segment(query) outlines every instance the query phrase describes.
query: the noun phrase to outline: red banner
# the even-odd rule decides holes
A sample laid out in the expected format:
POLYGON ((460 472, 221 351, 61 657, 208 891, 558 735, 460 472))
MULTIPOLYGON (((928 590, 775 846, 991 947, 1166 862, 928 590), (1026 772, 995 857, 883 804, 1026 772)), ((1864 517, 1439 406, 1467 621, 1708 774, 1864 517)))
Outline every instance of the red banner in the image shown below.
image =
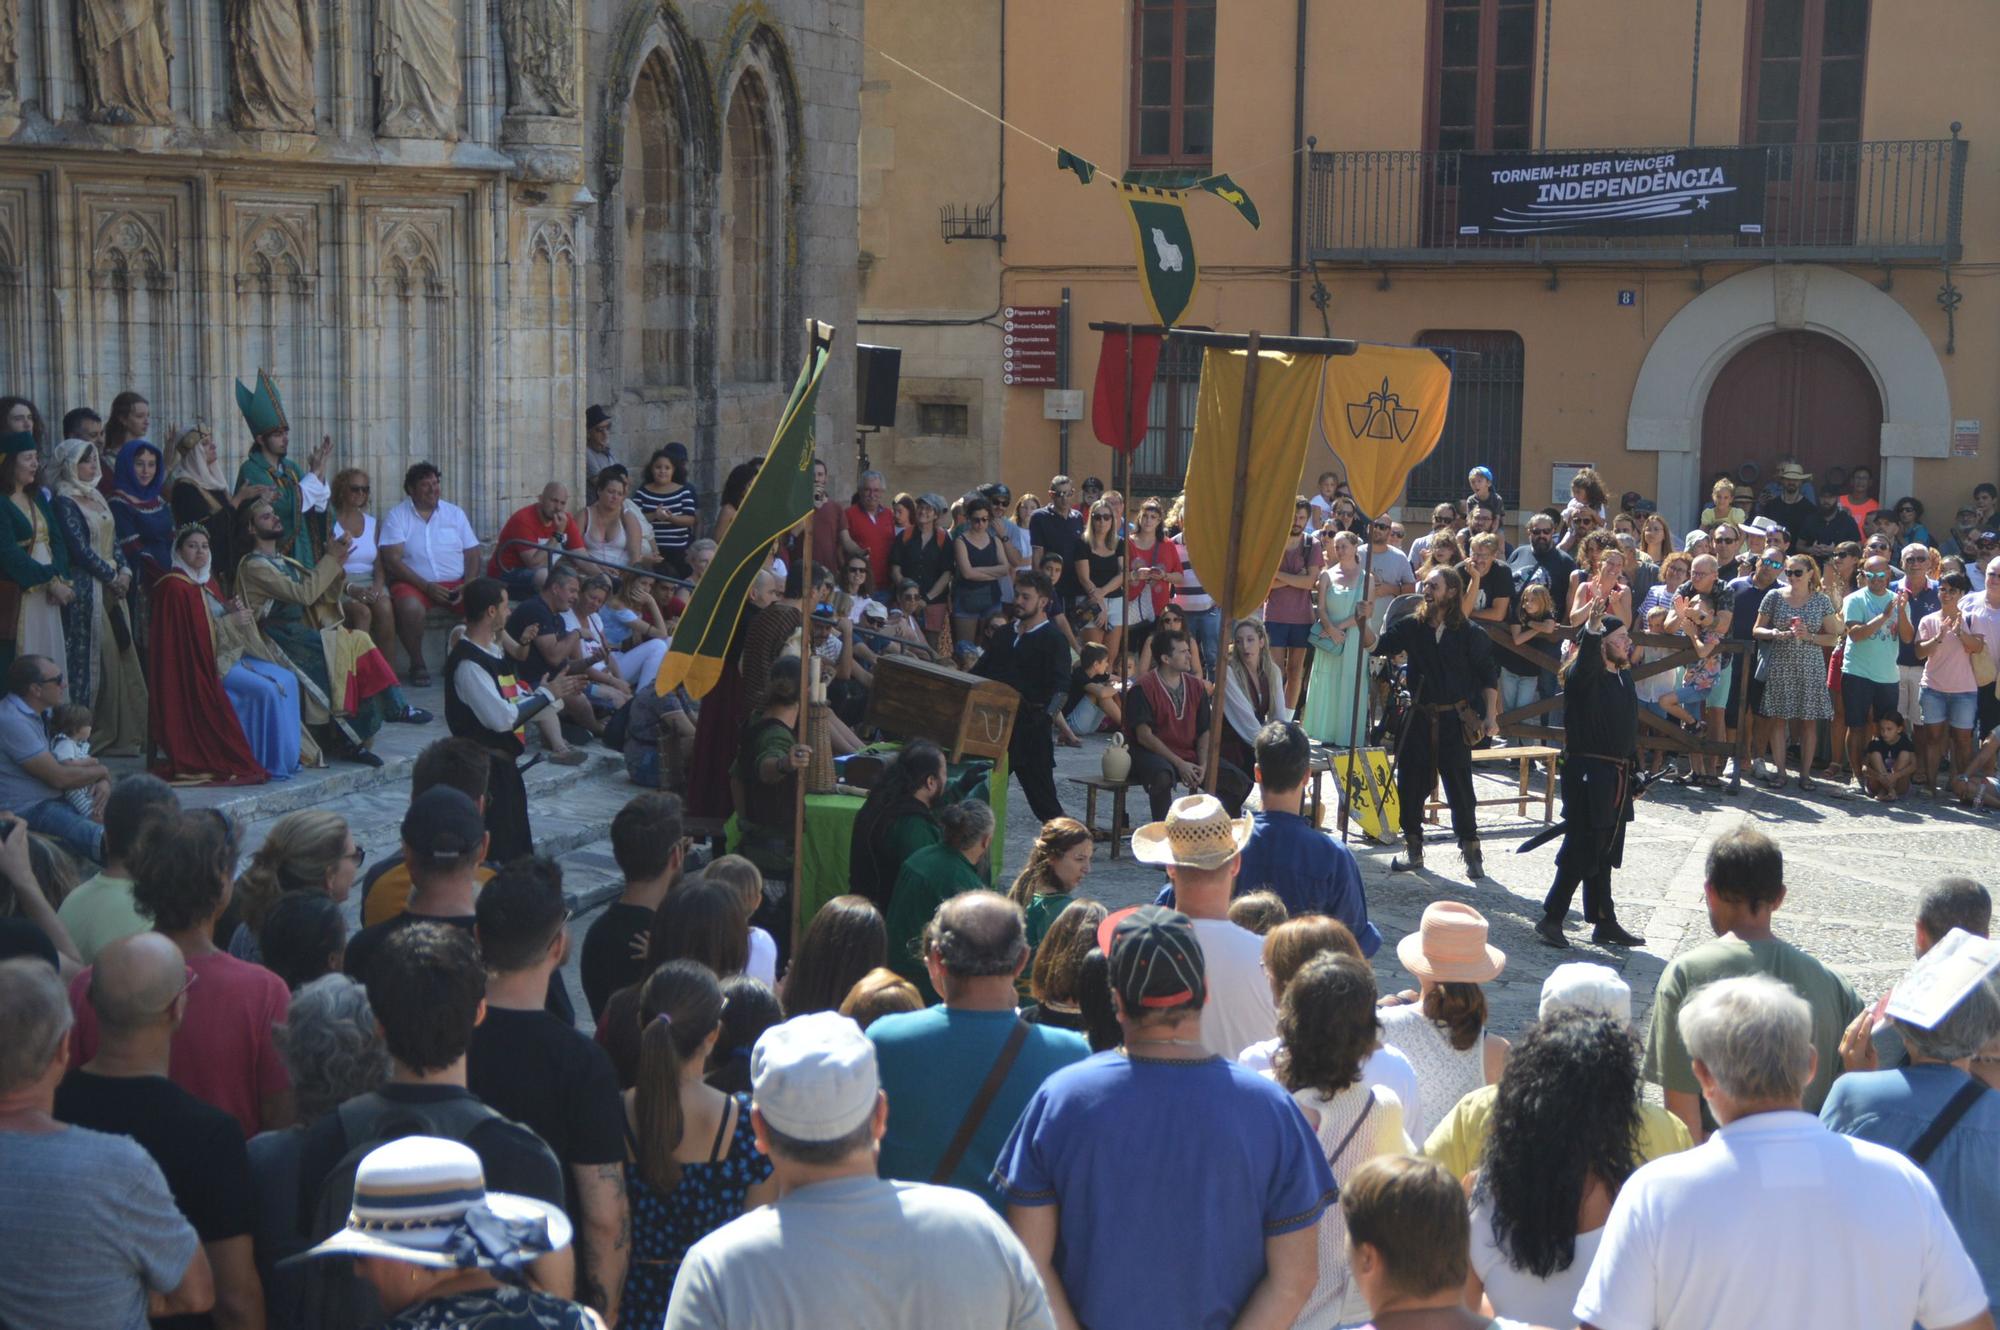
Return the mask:
POLYGON ((1162 344, 1162 334, 1155 332, 1104 332, 1092 403, 1092 427, 1098 440, 1118 452, 1133 452, 1146 435, 1148 407, 1162 344), (1130 420, 1127 430, 1128 335, 1129 345, 1130 420))

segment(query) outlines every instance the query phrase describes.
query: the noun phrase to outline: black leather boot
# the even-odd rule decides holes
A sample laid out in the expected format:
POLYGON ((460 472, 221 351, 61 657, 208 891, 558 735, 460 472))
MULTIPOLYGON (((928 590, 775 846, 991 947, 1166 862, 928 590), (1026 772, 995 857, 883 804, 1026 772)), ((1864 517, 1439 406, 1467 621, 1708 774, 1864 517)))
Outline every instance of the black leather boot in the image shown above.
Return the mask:
POLYGON ((1458 842, 1468 878, 1474 881, 1484 880, 1485 876, 1483 869, 1483 858, 1480 843, 1477 839, 1469 839, 1458 842))
POLYGON ((1391 873, 1415 872, 1424 870, 1424 847, 1422 837, 1417 834, 1407 834, 1404 854, 1392 857, 1390 868, 1391 873))
POLYGON ((1644 938, 1631 933, 1620 925, 1614 916, 1606 916, 1598 921, 1593 930, 1591 939, 1594 944, 1622 947, 1636 947, 1644 945, 1644 938))

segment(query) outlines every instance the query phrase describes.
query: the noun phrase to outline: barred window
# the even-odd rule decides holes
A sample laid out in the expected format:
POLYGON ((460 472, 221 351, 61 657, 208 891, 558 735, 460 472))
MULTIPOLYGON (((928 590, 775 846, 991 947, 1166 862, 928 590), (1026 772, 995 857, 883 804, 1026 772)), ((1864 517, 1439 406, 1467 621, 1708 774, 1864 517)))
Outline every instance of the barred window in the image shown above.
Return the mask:
POLYGON ((1492 470, 1495 487, 1513 510, 1527 507, 1520 491, 1524 370, 1524 349, 1521 337, 1512 331, 1474 330, 1433 330, 1422 333, 1417 340, 1420 346, 1453 350, 1453 375, 1445 428, 1437 448, 1410 476, 1405 502, 1415 507, 1460 500, 1468 494, 1466 476, 1473 467, 1483 465, 1492 470))

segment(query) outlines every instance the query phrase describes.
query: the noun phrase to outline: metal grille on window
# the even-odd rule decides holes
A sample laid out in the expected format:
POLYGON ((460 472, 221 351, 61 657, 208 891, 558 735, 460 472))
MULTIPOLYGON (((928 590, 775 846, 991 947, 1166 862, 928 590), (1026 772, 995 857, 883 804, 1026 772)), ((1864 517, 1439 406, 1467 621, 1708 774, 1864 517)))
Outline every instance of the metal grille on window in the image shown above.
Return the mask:
POLYGON ((969 434, 969 407, 964 403, 922 402, 918 404, 919 422, 918 433, 922 435, 945 436, 963 436, 969 434))
POLYGON ((1150 398, 1147 433, 1131 459, 1133 493, 1178 493, 1182 487, 1193 437, 1201 362, 1201 348, 1182 339, 1168 337, 1163 345, 1150 398))
POLYGON ((1527 507, 1520 492, 1524 350, 1521 336, 1509 331, 1437 330, 1421 333, 1418 345, 1453 349, 1453 380, 1443 437, 1429 458, 1411 474, 1404 503, 1425 507, 1441 502, 1462 500, 1469 492, 1466 476, 1473 467, 1483 465, 1492 470, 1495 487, 1514 512, 1527 507))

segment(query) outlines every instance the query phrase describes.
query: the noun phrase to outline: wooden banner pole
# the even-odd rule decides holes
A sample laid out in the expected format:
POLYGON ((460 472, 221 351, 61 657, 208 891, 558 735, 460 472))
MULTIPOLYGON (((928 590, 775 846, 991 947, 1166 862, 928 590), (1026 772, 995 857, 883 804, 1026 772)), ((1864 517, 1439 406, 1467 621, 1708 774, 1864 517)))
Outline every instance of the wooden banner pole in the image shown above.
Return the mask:
MULTIPOLYGON (((1133 442, 1134 334, 1128 331, 1125 336, 1124 377, 1124 417, 1120 448, 1113 455, 1114 484, 1122 496, 1128 512, 1133 510, 1133 496, 1128 492, 1131 469, 1129 460, 1133 442)), ((1131 637, 1136 618, 1134 593, 1130 578, 1129 539, 1121 533, 1113 532, 1119 543, 1119 554, 1124 626, 1120 636, 1120 658, 1116 676, 1123 680, 1130 680, 1131 637)))
MULTIPOLYGON (((807 736, 811 702, 811 662, 814 658, 811 642, 813 579, 813 553, 812 530, 814 511, 809 507, 801 527, 801 554, 798 561, 801 580, 798 606, 800 619, 799 704, 796 742, 803 743, 807 736)), ((794 954, 802 934, 803 883, 806 777, 805 771, 794 771, 795 797, 793 849, 793 868, 791 876, 791 930, 787 954, 794 954)))
MULTIPOLYGON (((1249 484, 1249 463, 1255 414, 1255 395, 1258 377, 1261 334, 1255 330, 1248 332, 1238 435, 1229 542, 1226 550, 1222 590, 1232 610, 1245 512, 1244 496, 1249 484)), ((1229 663, 1233 655, 1235 618, 1231 615, 1220 624, 1226 646, 1218 652, 1217 675, 1203 784, 1210 794, 1216 791, 1221 759, 1221 738, 1226 721, 1226 702, 1229 685, 1229 663)))

